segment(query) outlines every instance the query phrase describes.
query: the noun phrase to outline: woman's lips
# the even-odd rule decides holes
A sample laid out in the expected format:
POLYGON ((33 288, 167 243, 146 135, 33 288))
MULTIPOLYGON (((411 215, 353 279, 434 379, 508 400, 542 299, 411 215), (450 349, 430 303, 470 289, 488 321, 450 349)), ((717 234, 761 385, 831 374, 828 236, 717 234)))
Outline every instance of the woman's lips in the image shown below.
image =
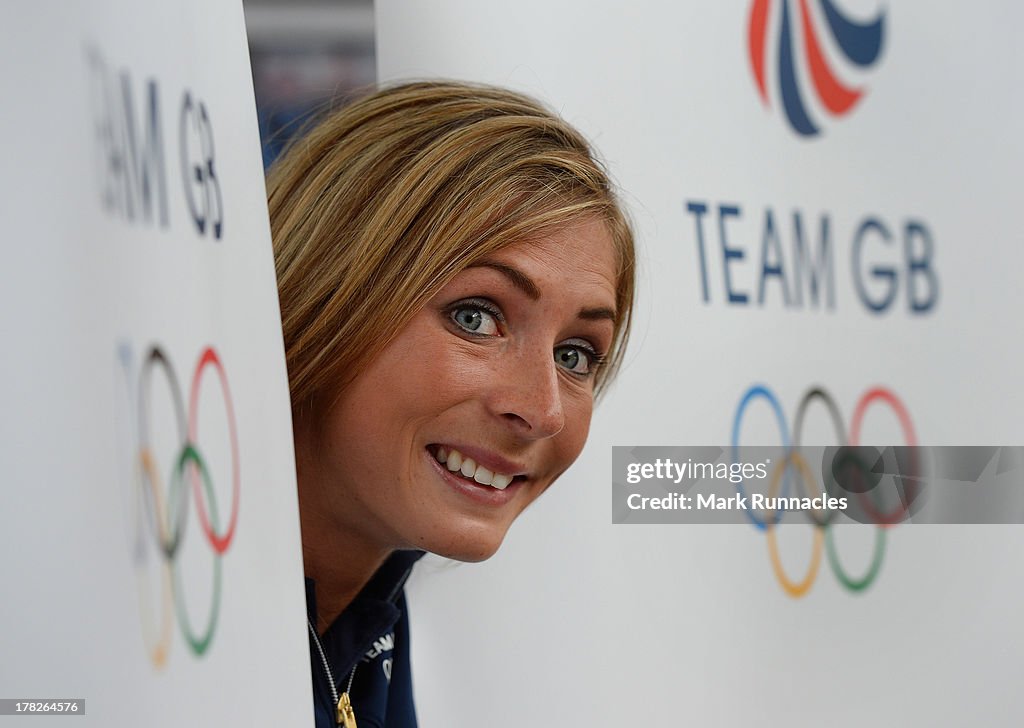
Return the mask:
MULTIPOLYGON (((438 461, 436 454, 437 446, 426 449, 425 454, 433 468, 446 483, 458 492, 478 502, 490 505, 501 505, 511 500, 526 481, 525 476, 519 475, 514 477, 503 487, 481 483, 475 478, 478 474, 474 472, 474 477, 468 477, 464 475, 461 467, 454 471, 450 470, 447 463, 442 463, 438 461)), ((480 479, 492 479, 496 476, 488 470, 482 475, 480 479)))

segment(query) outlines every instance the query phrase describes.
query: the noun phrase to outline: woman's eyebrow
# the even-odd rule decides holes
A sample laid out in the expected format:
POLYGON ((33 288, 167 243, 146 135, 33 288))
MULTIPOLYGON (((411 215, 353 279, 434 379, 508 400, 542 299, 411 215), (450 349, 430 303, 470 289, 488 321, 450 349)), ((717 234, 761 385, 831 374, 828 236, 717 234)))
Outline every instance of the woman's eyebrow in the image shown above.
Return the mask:
POLYGON ((597 308, 589 308, 581 309, 577 317, 584 320, 602 320, 607 319, 614 322, 616 319, 615 311, 606 307, 599 307, 597 308))
POLYGON ((540 290, 530 277, 516 268, 499 262, 484 260, 473 264, 467 267, 486 267, 491 268, 501 273, 507 277, 513 285, 527 295, 530 299, 535 301, 539 299, 541 295, 540 290))
MULTIPOLYGON (((530 277, 515 267, 495 261, 483 260, 468 266, 469 268, 478 267, 488 267, 501 273, 508 278, 510 282, 532 300, 539 300, 541 293, 538 287, 530 277)), ((582 308, 576 316, 584 320, 602 320, 607 319, 614 322, 616 318, 615 310, 607 307, 597 307, 593 308, 582 308)))

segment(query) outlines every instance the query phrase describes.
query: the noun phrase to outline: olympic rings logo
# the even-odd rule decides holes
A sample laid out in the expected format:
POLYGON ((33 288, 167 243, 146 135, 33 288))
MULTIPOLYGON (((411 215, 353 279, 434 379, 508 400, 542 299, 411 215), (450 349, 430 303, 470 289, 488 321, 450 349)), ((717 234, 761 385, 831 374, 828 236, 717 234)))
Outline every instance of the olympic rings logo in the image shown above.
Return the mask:
MULTIPOLYGON (((760 399, 765 400, 770 407, 782 438, 782 443, 788 454, 775 468, 769 482, 770 496, 774 496, 784 475, 783 492, 789 485, 789 476, 794 470, 808 497, 825 494, 828 485, 823 483, 818 494, 812 491, 817 488, 817 481, 809 465, 795 450, 801 443, 806 414, 810 406, 817 401, 827 410, 839 444, 855 447, 860 444, 863 421, 868 410, 873 406, 885 405, 896 415, 906 446, 917 447, 917 436, 908 410, 899 397, 886 387, 874 387, 864 392, 856 402, 847 432, 836 401, 825 388, 814 386, 805 391, 796 408, 791 432, 778 397, 766 385, 756 384, 747 389, 741 398, 734 415, 731 438, 732 458, 738 462, 743 419, 751 404, 760 399)), ((804 596, 815 582, 824 550, 832 570, 840 584, 851 592, 862 592, 875 581, 879 573, 885 552, 887 528, 901 520, 908 507, 906 501, 892 511, 881 511, 865 493, 861 493, 861 505, 877 526, 871 563, 861 576, 852 576, 845 570, 839 558, 831 527, 835 511, 825 518, 808 511, 814 530, 810 561, 803 578, 797 581, 788 576, 781 564, 774 527, 781 517, 781 511, 763 519, 748 508, 746 515, 755 527, 766 533, 769 556, 775 577, 786 592, 795 599, 804 596)), ((743 483, 736 483, 740 496, 745 496, 743 483)))
POLYGON ((135 380, 130 347, 121 345, 119 353, 130 402, 135 410, 131 472, 137 501, 134 558, 138 578, 143 637, 151 660, 156 667, 165 665, 170 645, 172 607, 186 642, 195 655, 201 656, 208 650, 215 632, 219 615, 221 584, 221 558, 229 549, 237 529, 241 480, 237 428, 226 372, 215 349, 209 346, 202 351, 193 370, 188 392, 187 410, 175 368, 163 350, 155 345, 148 350, 135 380), (226 525, 222 528, 211 474, 199 443, 199 404, 205 372, 215 371, 221 387, 226 415, 230 448, 232 503, 226 525), (194 498, 199 525, 214 556, 212 600, 203 628, 196 630, 192 625, 185 605, 184 590, 178 559, 185 536, 190 495, 194 498), (164 379, 171 395, 178 446, 163 470, 152 440, 150 391, 156 375, 164 379), (153 619, 141 573, 146 567, 146 538, 154 541, 161 558, 161 606, 158 619, 153 619))

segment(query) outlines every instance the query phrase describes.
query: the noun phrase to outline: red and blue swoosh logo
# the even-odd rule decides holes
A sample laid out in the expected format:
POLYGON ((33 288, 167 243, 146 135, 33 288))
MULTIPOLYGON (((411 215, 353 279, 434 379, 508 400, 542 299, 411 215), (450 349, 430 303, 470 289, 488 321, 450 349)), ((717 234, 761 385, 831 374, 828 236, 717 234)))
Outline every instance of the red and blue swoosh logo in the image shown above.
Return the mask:
MULTIPOLYGON (((871 67, 879 60, 883 46, 885 18, 884 11, 869 22, 857 22, 844 15, 833 0, 777 0, 781 5, 781 17, 773 55, 777 65, 778 97, 790 127, 800 136, 813 137, 821 133, 820 123, 813 118, 806 101, 807 89, 802 89, 797 69, 798 55, 821 108, 831 116, 840 117, 850 113, 864 95, 865 90, 847 85, 838 78, 827 57, 822 42, 825 29, 840 57, 853 66, 863 68, 871 67), (808 5, 813 1, 819 5, 825 28, 817 27, 808 5), (802 49, 796 47, 797 36, 803 37, 802 49), (799 21, 799 34, 793 25, 799 21)), ((768 88, 769 20, 774 0, 754 0, 750 11, 748 45, 750 62, 760 96, 767 106, 771 105, 768 88)))

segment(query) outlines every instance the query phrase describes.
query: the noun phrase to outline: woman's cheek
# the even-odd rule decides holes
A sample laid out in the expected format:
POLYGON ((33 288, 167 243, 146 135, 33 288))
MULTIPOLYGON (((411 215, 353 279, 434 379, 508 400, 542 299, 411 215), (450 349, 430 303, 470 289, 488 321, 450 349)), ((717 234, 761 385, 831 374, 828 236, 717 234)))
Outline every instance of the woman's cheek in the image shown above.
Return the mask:
POLYGON ((499 375, 502 352, 497 345, 491 343, 483 344, 449 337, 453 340, 435 350, 433 357, 432 374, 434 385, 457 398, 471 395, 494 385, 494 378, 499 375))

